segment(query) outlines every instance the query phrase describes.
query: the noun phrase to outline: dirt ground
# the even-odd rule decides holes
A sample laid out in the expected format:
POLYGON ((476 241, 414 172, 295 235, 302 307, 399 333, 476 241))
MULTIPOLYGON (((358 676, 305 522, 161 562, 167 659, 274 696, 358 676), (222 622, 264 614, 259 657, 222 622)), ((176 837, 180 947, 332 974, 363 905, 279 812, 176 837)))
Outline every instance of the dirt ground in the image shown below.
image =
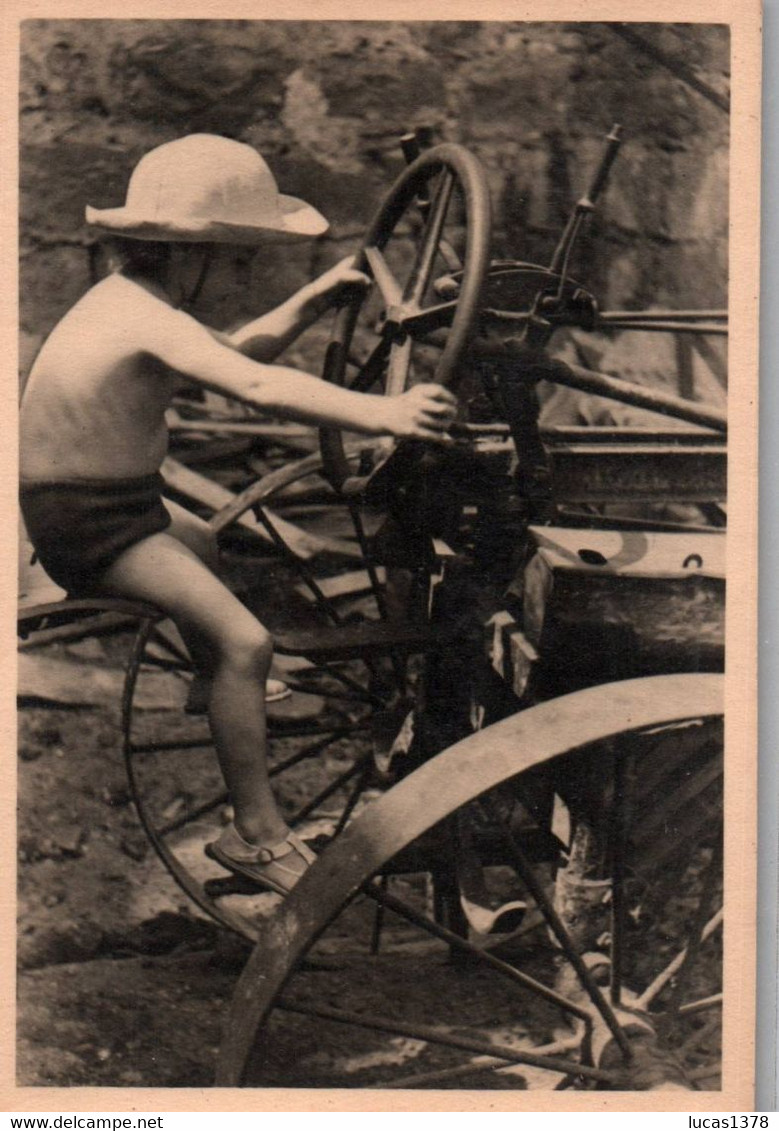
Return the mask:
POLYGON ((18 1082, 41 1085, 86 1085, 196 1086, 211 1083, 223 1009, 246 950, 239 940, 197 915, 148 848, 131 805, 118 750, 117 720, 109 708, 52 709, 28 706, 20 711, 18 960, 20 964, 18 1082))

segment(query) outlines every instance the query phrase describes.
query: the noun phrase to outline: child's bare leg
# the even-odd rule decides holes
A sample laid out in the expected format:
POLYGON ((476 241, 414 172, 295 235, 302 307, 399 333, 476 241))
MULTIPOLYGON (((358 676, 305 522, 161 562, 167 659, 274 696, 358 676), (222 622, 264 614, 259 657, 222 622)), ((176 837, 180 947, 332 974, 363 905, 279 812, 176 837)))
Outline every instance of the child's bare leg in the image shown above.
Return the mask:
POLYGON ((219 556, 217 538, 207 521, 166 497, 163 501, 172 523, 167 532, 176 538, 196 554, 213 573, 219 575, 219 556))
MULTIPOLYGON (((171 517, 171 524, 167 532, 190 548, 218 578, 219 575, 219 551, 216 537, 212 529, 206 521, 173 501, 165 499, 164 504, 171 517)), ((197 642, 190 640, 190 650, 195 667, 195 675, 192 683, 186 709, 201 713, 210 699, 211 688, 210 666, 207 659, 191 649, 197 647, 197 642)), ((289 694, 284 683, 276 679, 266 681, 266 698, 271 693, 275 700, 289 694)))
POLYGON ((108 592, 150 602, 170 615, 197 661, 206 665, 212 682, 209 717, 220 764, 234 808, 236 829, 246 841, 259 844, 278 843, 289 831, 275 803, 267 771, 265 684, 272 656, 272 639, 266 630, 188 547, 167 532, 154 535, 130 548, 104 573, 100 587, 108 592))

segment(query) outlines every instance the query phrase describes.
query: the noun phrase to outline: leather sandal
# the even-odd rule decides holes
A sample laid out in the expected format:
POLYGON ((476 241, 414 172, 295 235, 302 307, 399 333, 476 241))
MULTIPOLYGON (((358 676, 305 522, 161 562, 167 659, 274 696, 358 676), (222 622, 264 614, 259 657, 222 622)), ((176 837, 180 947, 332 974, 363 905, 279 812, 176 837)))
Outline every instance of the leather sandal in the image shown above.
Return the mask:
POLYGON ((228 870, 249 880, 260 887, 266 888, 285 896, 316 859, 315 853, 292 831, 284 840, 272 846, 254 845, 244 840, 231 823, 224 831, 218 841, 205 845, 205 854, 228 870))

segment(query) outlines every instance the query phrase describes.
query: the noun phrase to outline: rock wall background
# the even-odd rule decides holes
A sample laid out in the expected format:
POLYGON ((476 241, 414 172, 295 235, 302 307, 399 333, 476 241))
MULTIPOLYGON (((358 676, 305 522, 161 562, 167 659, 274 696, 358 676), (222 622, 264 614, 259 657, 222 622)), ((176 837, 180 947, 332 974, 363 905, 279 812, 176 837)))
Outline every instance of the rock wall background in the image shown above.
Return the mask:
MULTIPOLYGON (((251 143, 267 158, 284 190, 308 198, 332 220, 329 236, 280 256, 270 283, 247 294, 247 314, 271 305, 356 246, 371 213, 403 163, 396 140, 414 126, 432 126, 438 139, 459 141, 476 151, 488 171, 495 210, 494 255, 547 262, 571 206, 589 181, 611 123, 622 122, 626 139, 601 206, 578 250, 574 273, 593 288, 605 307, 656 305, 717 307, 726 303, 728 115, 601 24, 458 22, 363 22, 195 20, 32 20, 23 25, 21 73, 21 308, 24 369, 42 336, 89 284, 89 233, 83 222, 84 205, 109 206, 122 203, 129 173, 143 151, 188 132, 215 131, 251 143)), ((728 29, 721 26, 635 25, 642 34, 688 65, 715 90, 726 91, 729 63, 728 29)))

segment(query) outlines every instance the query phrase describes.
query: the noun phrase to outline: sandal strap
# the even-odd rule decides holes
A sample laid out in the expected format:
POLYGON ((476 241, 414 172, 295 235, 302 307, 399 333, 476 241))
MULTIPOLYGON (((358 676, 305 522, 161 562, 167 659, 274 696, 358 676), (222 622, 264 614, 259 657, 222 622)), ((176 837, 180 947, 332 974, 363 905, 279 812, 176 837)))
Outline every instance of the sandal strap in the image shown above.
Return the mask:
POLYGON ((284 840, 274 845, 256 846, 257 854, 257 862, 265 864, 284 859, 294 852, 298 853, 306 863, 313 863, 317 857, 295 833, 291 832, 284 840))
POLYGON ((294 832, 290 832, 287 841, 298 853, 302 857, 306 863, 312 864, 316 861, 317 857, 313 850, 294 832))
POLYGON ((298 856, 302 856, 306 864, 312 864, 317 858, 306 843, 292 831, 284 840, 280 840, 277 845, 258 845, 258 862, 262 864, 269 864, 277 860, 282 860, 296 852, 298 856))
POLYGON ((255 845, 244 840, 232 824, 220 839, 224 842, 223 847, 228 856, 232 856, 236 859, 251 860, 260 864, 268 864, 280 861, 296 851, 308 865, 315 861, 316 856, 300 837, 291 831, 285 839, 272 845, 255 845), (242 851, 239 857, 236 847, 242 851), (235 847, 230 843, 235 841, 235 847))

